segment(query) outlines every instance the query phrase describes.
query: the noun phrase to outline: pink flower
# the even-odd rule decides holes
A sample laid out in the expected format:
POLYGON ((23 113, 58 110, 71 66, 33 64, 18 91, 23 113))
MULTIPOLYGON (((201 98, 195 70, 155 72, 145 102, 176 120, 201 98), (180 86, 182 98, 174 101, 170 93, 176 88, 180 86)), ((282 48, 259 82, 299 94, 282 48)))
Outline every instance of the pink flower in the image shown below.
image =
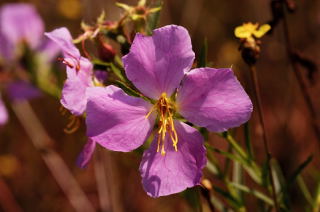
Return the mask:
POLYGON ((86 108, 87 101, 86 92, 86 88, 93 86, 93 80, 92 82, 93 72, 93 66, 90 61, 86 58, 81 56, 79 51, 72 42, 72 38, 70 33, 67 28, 59 28, 49 33, 45 33, 45 35, 57 44, 61 48, 64 56, 63 62, 67 65, 67 79, 65 82, 62 92, 61 104, 70 111, 73 115, 79 115, 83 114, 86 108))
POLYGON ((202 169, 206 164, 205 148, 203 144, 203 136, 194 128, 176 118, 182 116, 187 120, 195 125, 206 128, 211 131, 218 132, 224 131, 229 128, 238 126, 249 119, 252 111, 252 104, 248 96, 230 69, 199 68, 190 70, 194 59, 190 38, 186 29, 180 26, 170 25, 155 30, 151 36, 136 35, 129 53, 123 59, 126 74, 128 78, 146 97, 150 98, 150 102, 140 98, 129 96, 120 89, 114 86, 102 87, 92 87, 87 89, 87 135, 95 142, 110 150, 126 152, 134 150, 143 144, 151 134, 155 125, 157 130, 150 148, 144 152, 140 167, 140 171, 144 188, 149 196, 156 197, 176 193, 199 184, 202 173, 202 169))

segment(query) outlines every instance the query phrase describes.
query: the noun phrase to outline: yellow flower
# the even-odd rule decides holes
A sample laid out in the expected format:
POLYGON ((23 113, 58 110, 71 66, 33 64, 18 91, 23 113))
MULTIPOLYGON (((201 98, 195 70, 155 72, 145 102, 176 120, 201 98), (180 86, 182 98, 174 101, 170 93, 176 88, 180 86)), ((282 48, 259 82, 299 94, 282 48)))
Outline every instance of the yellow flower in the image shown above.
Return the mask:
POLYGON ((250 42, 250 41, 254 41, 254 37, 256 38, 260 38, 265 34, 271 29, 271 26, 268 24, 266 24, 259 26, 258 22, 254 24, 250 22, 249 23, 245 23, 241 26, 236 27, 234 33, 237 38, 243 38, 250 42))

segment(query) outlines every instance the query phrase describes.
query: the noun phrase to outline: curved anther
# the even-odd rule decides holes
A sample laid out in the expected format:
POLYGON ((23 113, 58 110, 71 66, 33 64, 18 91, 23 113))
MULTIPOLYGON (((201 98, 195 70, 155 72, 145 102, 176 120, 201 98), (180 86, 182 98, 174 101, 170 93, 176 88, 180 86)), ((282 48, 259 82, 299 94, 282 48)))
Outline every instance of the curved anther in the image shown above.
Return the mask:
MULTIPOLYGON (((64 129, 64 132, 68 134, 71 134, 78 130, 81 124, 80 119, 81 118, 73 115, 71 115, 68 117, 69 121, 67 125, 64 129)), ((59 109, 59 112, 64 116, 69 111, 61 105, 59 109)))
POLYGON ((69 118, 70 121, 69 122, 65 128, 64 127, 64 132, 68 134, 72 134, 73 133, 79 129, 81 123, 80 122, 80 118, 76 116, 71 115, 69 118))
POLYGON ((178 141, 178 138, 177 133, 174 126, 173 116, 174 106, 171 102, 169 98, 167 98, 166 93, 163 93, 158 101, 152 108, 146 116, 146 118, 148 118, 152 112, 156 111, 158 112, 159 122, 158 129, 157 134, 158 132, 157 145, 157 152, 160 152, 160 148, 161 150, 161 154, 164 155, 166 154, 165 149, 165 140, 167 135, 172 140, 172 144, 176 152, 177 151, 178 151, 177 145, 178 141))

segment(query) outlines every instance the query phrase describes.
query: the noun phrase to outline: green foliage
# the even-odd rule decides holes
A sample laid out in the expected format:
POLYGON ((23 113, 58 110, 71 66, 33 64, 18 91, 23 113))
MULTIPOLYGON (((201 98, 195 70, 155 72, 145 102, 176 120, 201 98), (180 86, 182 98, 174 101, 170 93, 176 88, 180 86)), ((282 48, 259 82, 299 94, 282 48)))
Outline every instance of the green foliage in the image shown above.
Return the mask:
POLYGON ((199 57, 198 55, 198 60, 197 67, 207 67, 207 60, 208 44, 207 39, 204 39, 203 45, 202 46, 200 50, 199 57))
POLYGON ((150 11, 152 11, 150 15, 147 18, 146 31, 148 35, 151 35, 153 30, 158 26, 162 4, 163 4, 161 0, 157 0, 154 4, 154 8, 150 11))
POLYGON ((202 211, 202 207, 200 197, 200 193, 199 188, 195 187, 193 188, 189 188, 185 190, 182 194, 184 198, 185 198, 189 205, 192 209, 192 211, 196 212, 200 212, 202 211))

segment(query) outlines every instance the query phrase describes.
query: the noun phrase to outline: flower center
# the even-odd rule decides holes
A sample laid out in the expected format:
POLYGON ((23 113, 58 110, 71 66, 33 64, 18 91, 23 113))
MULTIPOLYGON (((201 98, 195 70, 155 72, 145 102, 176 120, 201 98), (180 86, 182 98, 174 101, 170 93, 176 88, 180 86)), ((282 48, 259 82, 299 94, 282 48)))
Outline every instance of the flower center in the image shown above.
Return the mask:
POLYGON ((161 154, 164 155, 166 154, 164 146, 165 144, 165 139, 167 132, 170 137, 173 143, 173 146, 176 152, 178 150, 177 148, 178 138, 177 133, 174 126, 173 116, 175 107, 174 105, 167 96, 166 93, 162 93, 161 97, 153 107, 146 117, 148 117, 153 111, 157 110, 159 118, 159 123, 157 144, 158 144, 157 148, 157 152, 160 152, 160 148, 161 150, 161 154))

